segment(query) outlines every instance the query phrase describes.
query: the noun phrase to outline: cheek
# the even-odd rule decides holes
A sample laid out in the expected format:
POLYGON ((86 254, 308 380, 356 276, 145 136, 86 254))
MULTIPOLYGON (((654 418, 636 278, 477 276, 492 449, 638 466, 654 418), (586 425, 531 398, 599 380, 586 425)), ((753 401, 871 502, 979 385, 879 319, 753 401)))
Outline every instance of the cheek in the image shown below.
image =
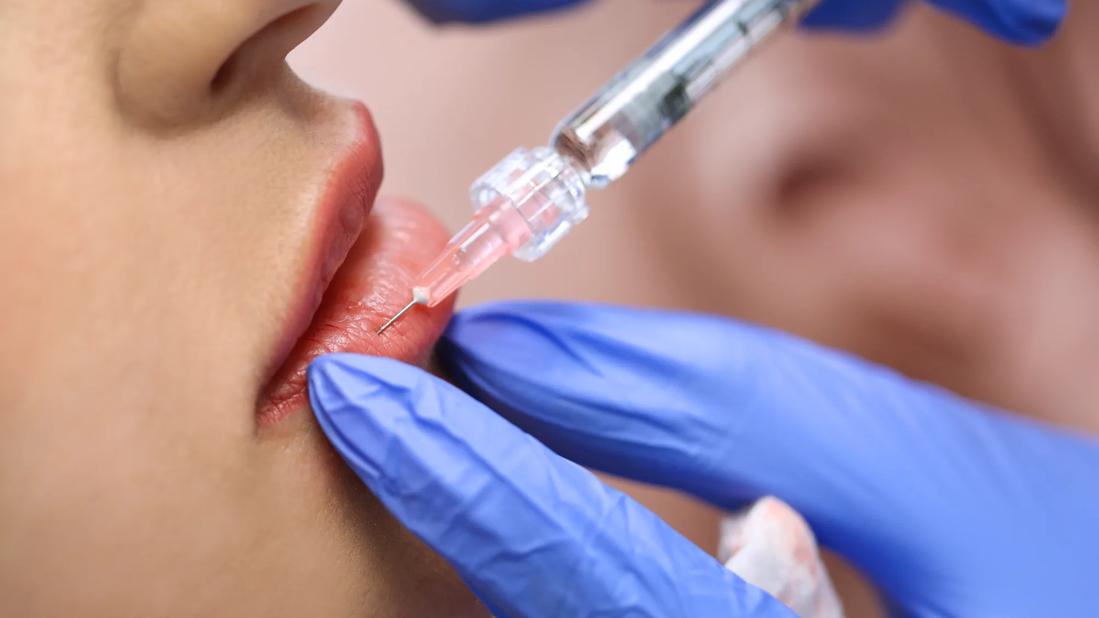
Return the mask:
POLYGON ((213 435, 198 436, 182 427, 171 427, 174 437, 162 436, 150 426, 170 427, 161 410, 152 411, 154 418, 141 420, 125 415, 113 415, 114 409, 83 409, 85 420, 52 417, 43 409, 11 429, 19 439, 5 445, 0 457, 4 473, 0 488, 0 528, 19 533, 6 536, 0 556, 0 580, 6 590, 15 591, 7 608, 15 614, 148 614, 157 603, 181 607, 205 595, 179 595, 182 590, 204 590, 208 595, 218 585, 209 578, 209 564, 220 564, 230 573, 233 556, 245 555, 256 538, 248 521, 259 520, 260 514, 245 508, 248 493, 242 460, 231 455, 246 452, 235 438, 213 435))
MULTIPOLYGON (((324 187, 317 182, 340 147, 342 121, 308 124, 312 116, 339 113, 310 101, 310 92, 290 90, 304 119, 284 112, 281 104, 267 102, 211 129, 169 139, 132 133, 107 121, 88 122, 60 152, 30 143, 16 182, 5 185, 5 204, 34 204, 34 208, 6 208, 0 259, 20 266, 2 281, 6 300, 0 310, 10 346, 0 353, 1 380, 64 374, 98 392, 100 383, 118 383, 140 369, 144 378, 125 389, 130 395, 148 389, 139 401, 105 400, 102 406, 147 406, 149 398, 198 407, 223 406, 237 390, 257 389, 272 339, 277 335, 300 280, 302 250, 314 229, 312 203, 324 187)), ((370 154, 377 159, 376 143, 370 154)))
POLYGON ((28 113, 17 122, 5 120, 2 140, 0 258, 9 267, 0 281, 0 410, 0 513, 3 529, 27 532, 3 547, 0 582, 33 577, 24 590, 38 590, 43 579, 87 586, 89 595, 123 599, 127 590, 107 591, 105 582, 154 586, 148 579, 189 554, 195 562, 223 547, 247 556, 247 544, 259 541, 235 522, 261 520, 261 513, 240 514, 253 491, 245 482, 256 474, 239 459, 251 441, 261 342, 284 310, 304 227, 301 179, 323 167, 338 136, 311 133, 278 102, 256 107, 217 129, 169 139, 135 134, 92 107, 67 106, 50 119, 28 113), (42 564, 42 569, 12 570, 8 566, 42 564))
POLYGON ((269 439, 257 444, 249 457, 254 463, 251 495, 265 528, 249 561, 264 565, 272 581, 294 581, 294 587, 268 586, 273 613, 297 615, 355 615, 367 608, 372 616, 488 616, 486 612, 447 564, 394 519, 335 454, 319 431, 290 431, 282 439, 269 439))

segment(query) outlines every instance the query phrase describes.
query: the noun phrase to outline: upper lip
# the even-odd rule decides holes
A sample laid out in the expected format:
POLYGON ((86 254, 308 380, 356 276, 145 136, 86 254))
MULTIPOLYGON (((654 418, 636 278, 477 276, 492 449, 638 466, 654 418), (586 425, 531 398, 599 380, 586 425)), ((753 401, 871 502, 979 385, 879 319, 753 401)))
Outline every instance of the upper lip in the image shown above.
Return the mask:
POLYGON ((320 354, 339 351, 389 355, 408 361, 422 361, 450 315, 449 303, 435 310, 419 312, 380 339, 374 331, 390 314, 406 302, 411 280, 447 239, 442 226, 424 210, 409 203, 389 203, 371 213, 382 175, 378 141, 368 110, 360 104, 354 106, 357 127, 354 140, 334 168, 318 202, 313 239, 307 250, 297 307, 293 307, 256 410, 261 425, 272 423, 307 405, 305 371, 309 362, 320 354))
POLYGON ((379 154, 378 139, 369 111, 360 103, 353 106, 355 121, 354 136, 343 155, 329 176, 319 199, 311 206, 316 210, 311 241, 304 249, 308 254, 303 261, 304 268, 295 306, 291 307, 288 319, 267 374, 269 378, 286 359, 295 343, 308 327, 323 298, 323 294, 361 232, 365 220, 371 211, 383 175, 382 160, 379 154))

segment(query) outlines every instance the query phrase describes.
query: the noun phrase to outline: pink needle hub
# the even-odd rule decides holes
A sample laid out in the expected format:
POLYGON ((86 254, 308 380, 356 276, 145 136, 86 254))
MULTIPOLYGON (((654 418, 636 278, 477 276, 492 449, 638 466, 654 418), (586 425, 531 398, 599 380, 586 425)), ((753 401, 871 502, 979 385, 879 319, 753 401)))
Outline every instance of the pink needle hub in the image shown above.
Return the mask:
POLYGON ((504 256, 512 255, 529 262, 543 256, 576 225, 583 221, 589 213, 585 198, 588 176, 578 163, 552 149, 544 147, 532 150, 518 149, 472 185, 471 194, 475 214, 470 222, 452 238, 437 259, 414 281, 411 303, 378 331, 382 333, 416 305, 435 306, 482 273, 504 256))

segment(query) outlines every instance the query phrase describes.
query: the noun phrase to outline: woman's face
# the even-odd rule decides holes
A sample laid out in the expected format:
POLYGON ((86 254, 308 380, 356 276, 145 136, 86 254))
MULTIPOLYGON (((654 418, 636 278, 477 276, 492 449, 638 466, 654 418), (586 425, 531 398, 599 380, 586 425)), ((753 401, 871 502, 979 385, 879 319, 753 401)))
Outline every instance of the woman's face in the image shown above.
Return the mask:
POLYGON ((77 2, 0 0, 0 191, 4 222, 0 230, 0 334, 0 614, 146 615, 168 611, 198 615, 387 615, 458 614, 475 603, 453 575, 391 518, 343 469, 311 421, 306 406, 303 367, 321 351, 348 350, 422 361, 450 311, 417 311, 382 338, 373 334, 384 318, 406 302, 407 282, 446 238, 422 208, 404 202, 374 200, 382 174, 378 140, 365 107, 315 92, 290 73, 282 58, 332 13, 337 0, 84 0, 77 2))

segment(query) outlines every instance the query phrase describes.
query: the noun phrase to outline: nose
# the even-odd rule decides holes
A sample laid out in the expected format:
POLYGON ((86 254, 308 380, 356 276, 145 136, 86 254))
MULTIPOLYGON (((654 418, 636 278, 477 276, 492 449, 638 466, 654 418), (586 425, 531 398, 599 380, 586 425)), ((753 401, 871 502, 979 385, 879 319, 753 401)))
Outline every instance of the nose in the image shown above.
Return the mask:
POLYGON ((167 125, 179 125, 216 115, 268 85, 284 70, 286 55, 320 26, 338 6, 340 0, 145 0, 140 11, 134 15, 122 40, 116 65, 116 98, 123 114, 141 121, 167 125))

